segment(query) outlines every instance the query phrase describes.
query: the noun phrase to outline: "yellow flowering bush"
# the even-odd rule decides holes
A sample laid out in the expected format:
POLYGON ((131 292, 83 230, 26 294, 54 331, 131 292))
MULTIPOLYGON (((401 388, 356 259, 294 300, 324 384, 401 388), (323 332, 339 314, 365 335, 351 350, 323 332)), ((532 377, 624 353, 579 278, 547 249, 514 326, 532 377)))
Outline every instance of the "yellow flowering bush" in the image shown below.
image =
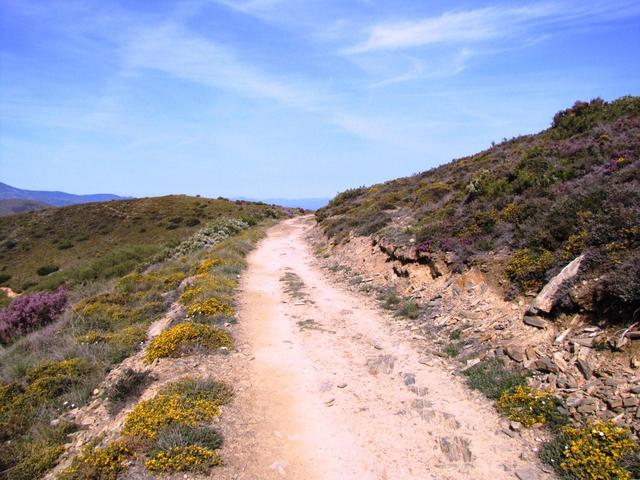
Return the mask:
POLYGON ((127 307, 117 303, 109 303, 104 301, 94 300, 87 300, 82 302, 81 302, 74 308, 74 312, 83 317, 93 319, 106 320, 110 322, 115 322, 126 319, 130 315, 130 311, 127 307))
POLYGON ((159 358, 174 357, 179 355, 190 348, 198 346, 210 349, 216 349, 222 347, 232 348, 234 342, 228 333, 221 329, 207 325, 189 322, 185 322, 175 326, 165 331, 153 339, 147 348, 145 355, 145 361, 149 363, 159 358))
POLYGON ((73 460, 72 464, 59 475, 58 480, 84 480, 89 479, 112 480, 116 480, 119 474, 127 469, 127 463, 132 453, 126 444, 120 440, 112 443, 103 448, 95 448, 94 444, 86 447, 80 455, 73 460))
POLYGON ((234 313, 234 309, 229 303, 223 302, 214 297, 210 297, 202 302, 195 303, 188 307, 187 312, 189 316, 207 315, 212 316, 222 314, 228 316, 232 316, 234 313))
POLYGON ((498 409, 504 413, 511 420, 521 422, 525 427, 530 427, 537 423, 545 424, 551 422, 558 423, 561 419, 557 409, 557 400, 549 393, 533 389, 524 385, 519 385, 503 392, 500 396, 497 402, 498 409))
POLYGON ((506 272, 511 280, 525 289, 536 290, 542 286, 544 281, 544 275, 549 268, 553 265, 554 259, 553 254, 547 250, 537 250, 526 248, 515 251, 510 260, 506 266, 506 272))
POLYGON ((4 443, 0 451, 0 464, 4 469, 2 478, 10 480, 29 480, 43 477, 45 473, 56 465, 65 450, 65 445, 69 440, 68 434, 76 430, 76 425, 63 421, 56 425, 40 428, 37 435, 23 437, 18 440, 4 443))
POLYGON ((202 473, 208 473, 212 467, 223 464, 217 452, 201 446, 194 445, 184 446, 176 447, 158 453, 145 462, 145 467, 150 471, 155 473, 164 472, 182 472, 186 471, 202 473))
POLYGON ((89 372, 90 368, 86 361, 80 358, 77 357, 65 360, 45 362, 31 369, 27 372, 26 379, 29 384, 26 390, 27 395, 49 399, 56 397, 69 390, 72 386, 80 383, 83 376, 89 372))
POLYGON ((202 287, 192 286, 184 290, 179 300, 182 304, 187 305, 200 295, 204 293, 204 288, 202 287))
POLYGON ((218 258, 210 258, 199 265, 197 272, 199 274, 205 274, 209 272, 213 267, 218 265, 222 263, 222 260, 218 258))
POLYGON ((93 344, 104 342, 118 344, 124 344, 128 346, 134 345, 144 341, 146 337, 147 328, 146 325, 139 324, 130 326, 115 332, 106 332, 95 330, 90 330, 84 334, 76 337, 79 343, 93 344))
POLYGON ((561 472, 573 478, 584 480, 631 480, 631 474, 621 464, 622 460, 636 450, 637 446, 628 429, 619 426, 613 422, 597 422, 581 428, 571 427, 564 427, 563 433, 568 442, 564 447, 563 454, 564 458, 559 466, 561 472))
POLYGON ((211 419, 219 415, 219 409, 215 402, 199 399, 194 400, 186 398, 179 394, 168 395, 160 393, 153 398, 139 403, 127 416, 122 431, 124 435, 155 438, 160 429, 170 424, 181 424, 194 426, 203 421, 211 419))
POLYGON ((181 271, 173 272, 164 272, 160 271, 143 274, 139 273, 132 273, 121 278, 116 285, 117 289, 124 292, 157 291, 166 291, 176 289, 186 277, 185 273, 181 271))
POLYGON ((8 383, 6 384, 0 384, 0 442, 3 442, 27 429, 31 422, 31 416, 33 408, 32 403, 21 386, 15 383, 8 383))
POLYGON ((160 430, 171 425, 183 425, 194 427, 219 415, 219 406, 227 402, 231 394, 227 387, 220 383, 213 381, 202 381, 187 379, 168 386, 158 393, 155 397, 137 404, 125 419, 122 434, 128 436, 155 439, 160 430))

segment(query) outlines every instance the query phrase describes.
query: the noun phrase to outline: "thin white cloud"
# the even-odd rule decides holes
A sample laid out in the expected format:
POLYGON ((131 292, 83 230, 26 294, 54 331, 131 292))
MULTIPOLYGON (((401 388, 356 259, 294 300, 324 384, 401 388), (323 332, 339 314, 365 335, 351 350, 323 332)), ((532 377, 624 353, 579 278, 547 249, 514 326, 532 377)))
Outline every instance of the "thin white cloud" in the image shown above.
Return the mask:
POLYGON ((345 131, 359 138, 376 142, 381 142, 403 148, 408 148, 417 151, 428 152, 427 146, 421 141, 404 132, 399 132, 394 124, 388 121, 382 121, 372 118, 359 115, 344 113, 337 113, 329 119, 333 124, 345 131))
POLYGON ((363 139, 392 144, 399 147, 418 148, 416 142, 403 135, 394 126, 385 124, 373 118, 355 113, 339 105, 339 96, 326 93, 326 88, 310 82, 275 76, 263 70, 243 62, 232 50, 207 38, 196 35, 176 24, 167 25, 143 31, 131 38, 126 47, 125 61, 126 69, 131 75, 148 68, 176 78, 213 88, 225 90, 244 97, 270 100, 295 109, 318 116, 328 123, 336 126, 348 133, 363 139))
POLYGON ((494 6, 470 10, 446 12, 438 16, 401 22, 376 24, 369 28, 368 37, 363 41, 343 50, 347 54, 359 54, 380 51, 388 51, 413 48, 439 44, 465 44, 481 42, 501 37, 505 37, 537 27, 571 25, 597 22, 637 15, 640 11, 640 6, 629 1, 618 4, 598 1, 580 3, 570 2, 538 3, 517 7, 494 6))
POLYGON ((319 101, 319 94, 290 80, 269 75, 240 61, 231 50, 203 37, 199 37, 176 25, 167 25, 144 31, 132 38, 127 48, 126 65, 128 69, 152 69, 181 79, 231 91, 251 97, 272 99, 285 104, 301 107, 309 107, 319 101))
POLYGON ((434 59, 427 61, 419 58, 409 57, 410 67, 404 72, 375 82, 368 88, 377 89, 411 81, 444 78, 451 77, 461 73, 466 67, 469 60, 474 56, 474 52, 468 48, 463 48, 458 51, 438 61, 434 59))

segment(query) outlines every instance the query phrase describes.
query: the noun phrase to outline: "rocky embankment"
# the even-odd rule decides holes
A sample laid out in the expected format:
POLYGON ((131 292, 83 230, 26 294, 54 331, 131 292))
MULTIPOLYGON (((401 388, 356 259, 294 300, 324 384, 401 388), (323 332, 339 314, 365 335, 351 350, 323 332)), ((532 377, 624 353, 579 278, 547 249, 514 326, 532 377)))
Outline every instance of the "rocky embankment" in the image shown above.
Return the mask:
POLYGON ((413 332, 414 339, 424 341, 426 349, 439 356, 450 357, 460 370, 471 367, 486 358, 497 357, 512 365, 529 370, 531 386, 552 392, 564 402, 567 413, 577 420, 602 419, 615 420, 626 425, 636 434, 640 432, 640 331, 635 323, 630 326, 616 326, 614 322, 597 322, 589 309, 589 285, 574 279, 582 261, 581 255, 571 262, 539 292, 510 301, 505 300, 499 280, 474 267, 460 274, 453 272, 446 256, 437 259, 424 255, 414 247, 398 247, 388 242, 370 237, 354 237, 338 245, 331 245, 318 227, 311 240, 331 270, 341 273, 354 289, 379 292, 394 288, 400 296, 416 301, 420 308, 416 319, 406 319, 406 327, 413 332), (566 303, 568 298, 572 309, 558 308, 559 303, 566 303))

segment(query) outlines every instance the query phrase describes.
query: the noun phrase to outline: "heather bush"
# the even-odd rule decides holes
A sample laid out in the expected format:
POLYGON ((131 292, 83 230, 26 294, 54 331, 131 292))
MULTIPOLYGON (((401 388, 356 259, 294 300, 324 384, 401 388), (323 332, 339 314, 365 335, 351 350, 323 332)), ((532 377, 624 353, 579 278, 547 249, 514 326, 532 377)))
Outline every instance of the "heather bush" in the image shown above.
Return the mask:
POLYGON ((19 336, 34 330, 54 321, 63 311, 67 302, 67 293, 62 287, 53 292, 40 292, 32 294, 22 295, 14 299, 8 307, 0 311, 0 343, 7 344, 14 340, 19 336))

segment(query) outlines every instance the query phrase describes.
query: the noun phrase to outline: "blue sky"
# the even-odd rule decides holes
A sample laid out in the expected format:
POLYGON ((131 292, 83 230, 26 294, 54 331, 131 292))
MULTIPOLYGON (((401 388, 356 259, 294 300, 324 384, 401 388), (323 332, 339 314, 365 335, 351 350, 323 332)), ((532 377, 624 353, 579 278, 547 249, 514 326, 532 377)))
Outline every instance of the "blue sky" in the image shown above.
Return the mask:
POLYGON ((491 142, 547 128, 554 113, 578 100, 600 96, 608 100, 627 94, 640 94, 640 1, 582 0, 513 2, 373 0, 316 0, 54 1, 0 0, 0 180, 21 188, 62 190, 77 193, 107 192, 138 196, 183 193, 211 196, 296 197, 330 196, 343 189, 415 173, 488 147, 491 142))

